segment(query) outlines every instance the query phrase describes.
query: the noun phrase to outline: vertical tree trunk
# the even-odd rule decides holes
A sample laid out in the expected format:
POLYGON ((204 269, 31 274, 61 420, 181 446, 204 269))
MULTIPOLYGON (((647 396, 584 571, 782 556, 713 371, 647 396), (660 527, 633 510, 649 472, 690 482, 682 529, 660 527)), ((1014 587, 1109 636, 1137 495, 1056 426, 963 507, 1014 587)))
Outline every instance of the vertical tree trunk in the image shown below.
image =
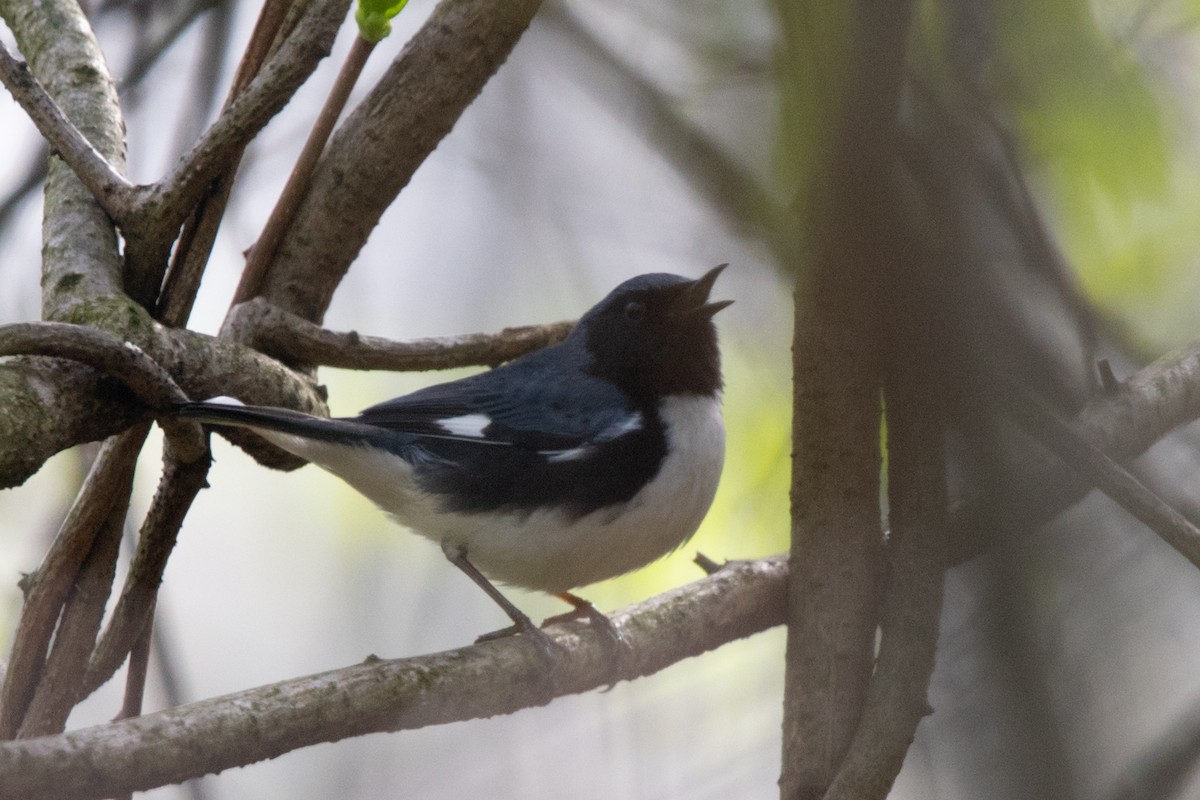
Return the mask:
POLYGON ((828 167, 817 172, 824 183, 810 194, 817 198, 811 227, 813 260, 798 272, 794 344, 793 513, 781 796, 787 800, 821 797, 829 786, 857 726, 872 669, 880 593, 884 576, 880 506, 880 433, 883 343, 879 283, 894 258, 897 213, 891 203, 897 118, 909 8, 908 2, 864 2, 855 11, 849 54, 851 60, 828 167))

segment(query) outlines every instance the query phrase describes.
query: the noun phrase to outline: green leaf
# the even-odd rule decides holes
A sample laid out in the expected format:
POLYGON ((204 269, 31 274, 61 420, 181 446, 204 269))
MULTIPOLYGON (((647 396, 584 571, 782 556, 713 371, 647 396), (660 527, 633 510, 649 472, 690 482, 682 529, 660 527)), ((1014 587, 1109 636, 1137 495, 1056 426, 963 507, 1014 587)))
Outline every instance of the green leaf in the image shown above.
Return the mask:
POLYGON ((398 14, 407 4, 408 0, 401 0, 397 3, 390 0, 359 0, 355 18, 361 37, 370 42, 377 42, 387 37, 391 31, 390 20, 398 14))

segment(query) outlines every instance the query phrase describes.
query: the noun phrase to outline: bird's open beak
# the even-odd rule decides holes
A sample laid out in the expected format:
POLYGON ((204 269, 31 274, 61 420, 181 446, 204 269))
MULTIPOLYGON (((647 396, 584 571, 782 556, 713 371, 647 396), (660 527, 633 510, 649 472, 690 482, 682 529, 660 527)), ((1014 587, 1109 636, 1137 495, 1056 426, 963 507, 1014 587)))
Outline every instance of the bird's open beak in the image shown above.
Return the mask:
POLYGON ((711 290, 717 278, 729 264, 720 264, 685 287, 679 304, 680 312, 690 317, 711 317, 721 310, 732 304, 733 300, 725 300, 713 302, 707 302, 711 290))

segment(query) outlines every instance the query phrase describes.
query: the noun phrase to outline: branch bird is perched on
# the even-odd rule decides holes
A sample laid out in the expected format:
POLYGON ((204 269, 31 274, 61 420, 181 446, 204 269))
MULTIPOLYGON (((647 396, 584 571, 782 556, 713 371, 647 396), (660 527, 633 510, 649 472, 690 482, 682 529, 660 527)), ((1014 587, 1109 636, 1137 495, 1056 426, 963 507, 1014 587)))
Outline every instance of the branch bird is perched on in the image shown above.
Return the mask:
POLYGON ((221 401, 183 404, 177 413, 205 423, 249 428, 272 443, 339 476, 406 526, 440 544, 447 558, 476 582, 505 610, 520 631, 547 645, 547 637, 494 587, 489 579, 554 594, 612 632, 610 621, 569 590, 637 569, 679 547, 693 535, 712 503, 724 460, 724 430, 720 407, 722 383, 713 315, 732 301, 707 301, 722 264, 695 281, 662 272, 628 279, 584 315, 564 341, 484 373, 429 387, 369 408, 354 418, 326 419, 284 409, 244 406, 221 401))

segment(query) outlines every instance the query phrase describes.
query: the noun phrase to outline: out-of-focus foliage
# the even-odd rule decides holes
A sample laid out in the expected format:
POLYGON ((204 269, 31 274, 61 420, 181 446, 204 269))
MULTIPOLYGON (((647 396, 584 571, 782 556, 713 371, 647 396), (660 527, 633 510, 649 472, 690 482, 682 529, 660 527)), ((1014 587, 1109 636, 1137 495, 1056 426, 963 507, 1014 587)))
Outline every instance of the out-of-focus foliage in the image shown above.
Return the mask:
POLYGON ((1200 212, 1200 161, 1195 144, 1199 121, 1194 104, 1197 37, 1194 4, 1022 0, 1011 3, 919 3, 912 52, 917 79, 940 92, 965 118, 984 113, 1008 134, 1054 237, 1094 302, 1125 325, 1133 343, 1152 353, 1195 335, 1194 299, 1200 286, 1195 276, 1195 255, 1200 248, 1200 228, 1194 221, 1200 212))

